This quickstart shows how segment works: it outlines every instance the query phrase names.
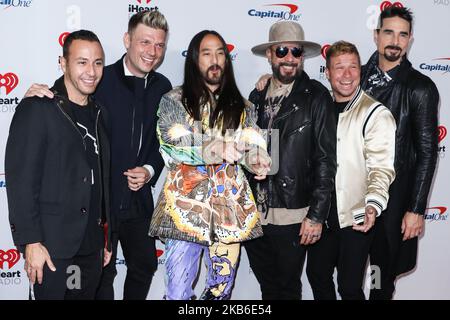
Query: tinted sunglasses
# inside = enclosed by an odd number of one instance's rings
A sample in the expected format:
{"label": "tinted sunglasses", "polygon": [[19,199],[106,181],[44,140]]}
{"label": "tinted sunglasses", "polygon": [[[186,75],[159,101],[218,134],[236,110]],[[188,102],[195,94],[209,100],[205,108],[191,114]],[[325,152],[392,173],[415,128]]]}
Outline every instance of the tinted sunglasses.
{"label": "tinted sunglasses", "polygon": [[292,55],[296,58],[299,58],[303,53],[303,48],[297,47],[287,48],[289,47],[283,46],[278,46],[275,51],[276,56],[279,58],[284,58],[288,53],[290,49]]}

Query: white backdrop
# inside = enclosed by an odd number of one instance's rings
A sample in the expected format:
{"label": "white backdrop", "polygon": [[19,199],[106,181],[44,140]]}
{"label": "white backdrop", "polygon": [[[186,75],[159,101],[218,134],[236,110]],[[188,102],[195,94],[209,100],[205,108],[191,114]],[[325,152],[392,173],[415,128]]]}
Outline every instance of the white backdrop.
{"label": "white backdrop", "polygon": [[[23,270],[23,259],[16,256],[9,228],[4,172],[4,152],[10,122],[16,107],[28,87],[34,82],[51,84],[61,73],[57,62],[62,50],[59,41],[63,32],[70,32],[81,28],[93,30],[99,37],[105,49],[107,64],[114,63],[124,52],[122,37],[126,29],[128,19],[133,11],[156,7],[164,13],[170,24],[170,34],[165,61],[158,71],[166,75],[175,87],[182,82],[184,58],[183,53],[194,34],[204,29],[213,29],[219,32],[232,47],[232,53],[237,81],[244,96],[248,96],[258,76],[271,70],[266,60],[252,55],[250,48],[267,40],[270,25],[281,18],[297,21],[304,27],[307,39],[318,42],[325,46],[341,39],[355,43],[358,47],[364,63],[375,49],[372,36],[381,7],[388,5],[401,5],[411,7],[416,17],[414,40],[409,57],[415,67],[434,80],[441,94],[440,122],[439,164],[429,202],[425,235],[420,239],[418,263],[416,270],[398,282],[395,299],[450,299],[450,237],[448,217],[448,196],[450,164],[445,152],[449,139],[445,137],[450,119],[450,112],[447,108],[450,103],[449,85],[450,81],[450,0],[404,0],[392,3],[380,0],[304,0],[298,1],[288,0],[282,4],[269,0],[234,0],[229,1],[207,0],[178,1],[172,0],[57,0],[0,0],[0,28],[3,32],[0,47],[0,278],[0,299],[27,299],[28,280]],[[259,287],[249,267],[245,252],[243,252],[232,299],[260,299]],[[161,253],[158,270],[149,293],[148,299],[161,299],[164,287],[164,257],[162,244],[158,243]],[[324,74],[324,58],[320,56],[306,61],[305,68],[309,75],[329,87]],[[115,285],[117,298],[121,298],[125,269],[123,257],[120,252],[117,262],[118,276]],[[307,279],[303,275],[304,299],[312,299],[312,294]],[[204,267],[196,291],[202,292],[205,271]],[[159,192],[162,179],[155,191]]]}

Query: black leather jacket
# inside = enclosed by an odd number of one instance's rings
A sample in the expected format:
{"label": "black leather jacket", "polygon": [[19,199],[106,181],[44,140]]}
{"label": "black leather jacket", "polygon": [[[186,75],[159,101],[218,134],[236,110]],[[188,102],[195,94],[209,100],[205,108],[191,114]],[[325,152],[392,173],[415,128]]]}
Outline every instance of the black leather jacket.
{"label": "black leather jacket", "polygon": [[[274,118],[272,128],[279,130],[279,169],[277,173],[269,176],[263,183],[267,183],[269,207],[294,209],[303,208],[309,206],[307,217],[314,221],[322,223],[328,215],[336,170],[336,125],[332,99],[327,89],[317,81],[310,79],[306,73],[303,73],[296,79],[290,94],[283,102],[278,113]],[[264,101],[268,88],[268,84],[262,92],[255,90],[250,94],[249,100],[254,103],[258,114],[258,125],[263,129],[267,129],[268,123],[262,123]],[[273,140],[270,147],[272,152],[272,160],[276,162],[275,147]],[[254,191],[256,181],[252,182]]]}
{"label": "black leather jacket", "polygon": [[[397,125],[395,159],[396,180],[403,185],[403,191],[408,192],[406,210],[421,214],[424,214],[431,184],[436,165],[438,145],[438,112],[439,94],[435,85],[431,79],[414,69],[408,59],[404,58],[393,80],[394,84],[386,88],[379,89],[373,92],[374,97],[391,110]],[[368,85],[368,79],[378,64],[378,53],[376,51],[362,69],[361,88],[366,89]],[[390,203],[397,200],[391,196]]]}

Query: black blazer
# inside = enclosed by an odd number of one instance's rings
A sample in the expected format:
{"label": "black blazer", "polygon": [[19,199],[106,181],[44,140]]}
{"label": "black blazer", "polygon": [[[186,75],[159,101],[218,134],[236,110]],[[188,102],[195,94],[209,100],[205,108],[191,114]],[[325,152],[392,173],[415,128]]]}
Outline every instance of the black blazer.
{"label": "black blazer", "polygon": [[[88,220],[87,211],[90,207],[91,181],[91,170],[85,152],[83,139],[70,116],[67,95],[61,78],[55,83],[53,99],[33,97],[23,99],[17,108],[11,124],[6,150],[5,165],[10,224],[14,243],[23,253],[26,244],[40,242],[47,248],[51,257],[61,259],[73,257],[78,251],[84,236]],[[100,226],[109,221],[109,144],[104,123],[104,111],[96,104],[97,113],[96,130],[100,153],[99,167],[102,178],[100,189],[102,190],[101,207],[103,212],[99,214],[98,221]],[[107,218],[102,220],[102,214]]]}
{"label": "black blazer", "polygon": [[[161,97],[172,88],[168,78],[152,70],[147,77],[147,85],[144,89],[144,79],[131,76],[124,76],[123,57],[115,63],[106,67],[101,81],[95,94],[96,100],[107,109],[109,117],[108,127],[111,144],[111,210],[113,219],[120,217],[121,219],[138,218],[130,216],[130,210],[132,196],[138,200],[140,218],[145,217],[150,218],[154,208],[151,187],[156,183],[164,165],[159,149],[159,144],[156,132],[157,118],[156,114]],[[145,185],[138,191],[134,192],[129,189],[127,179],[123,174],[127,169],[148,164],[154,168],[155,174],[149,183]]]}

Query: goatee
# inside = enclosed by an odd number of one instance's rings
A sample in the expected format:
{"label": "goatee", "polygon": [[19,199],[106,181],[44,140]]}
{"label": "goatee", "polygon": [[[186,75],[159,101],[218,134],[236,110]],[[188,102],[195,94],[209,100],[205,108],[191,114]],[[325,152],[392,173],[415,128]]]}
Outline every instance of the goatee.
{"label": "goatee", "polygon": [[[401,57],[401,53],[402,51],[400,47],[394,46],[387,46],[384,50],[384,51],[383,55],[386,60],[390,62],[394,62],[398,61]],[[389,54],[388,55],[387,50],[396,50],[399,52],[397,53]]]}

